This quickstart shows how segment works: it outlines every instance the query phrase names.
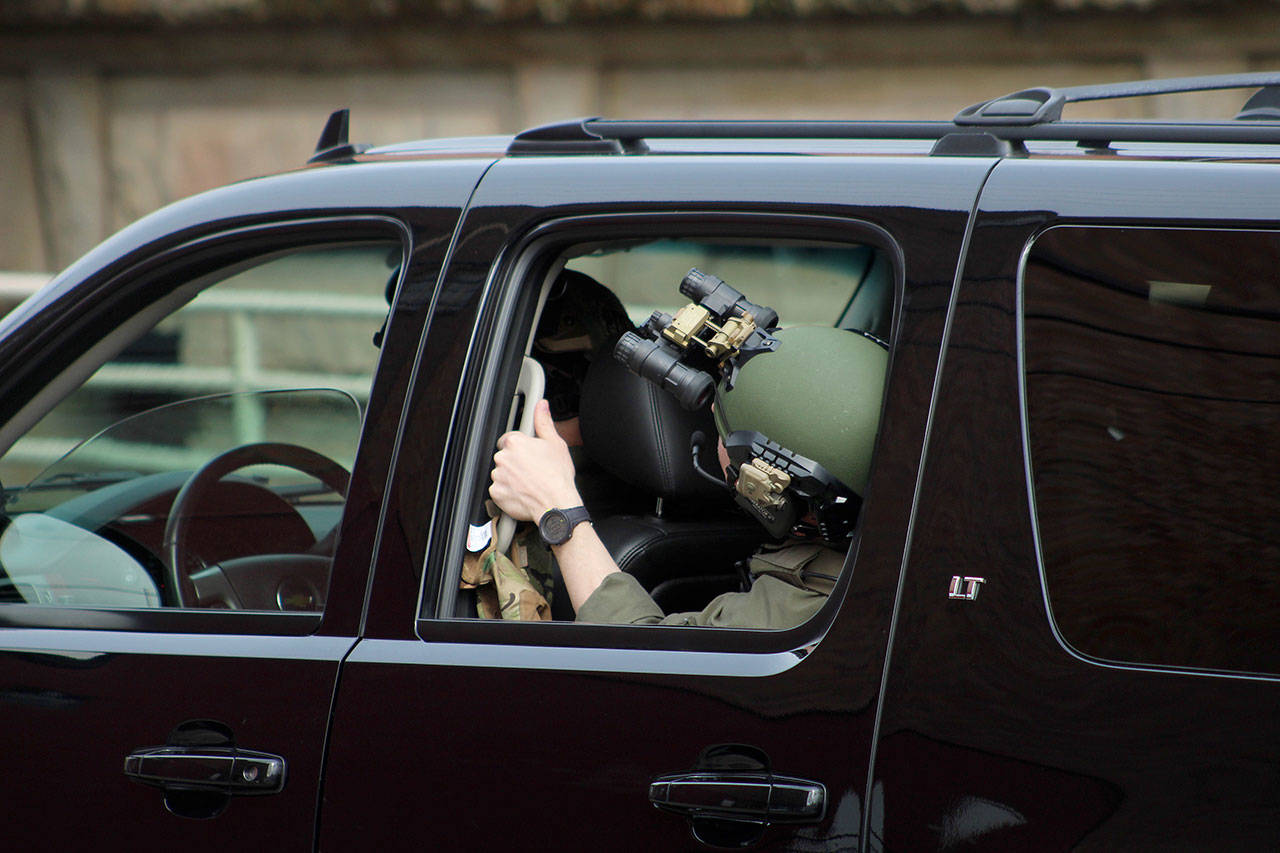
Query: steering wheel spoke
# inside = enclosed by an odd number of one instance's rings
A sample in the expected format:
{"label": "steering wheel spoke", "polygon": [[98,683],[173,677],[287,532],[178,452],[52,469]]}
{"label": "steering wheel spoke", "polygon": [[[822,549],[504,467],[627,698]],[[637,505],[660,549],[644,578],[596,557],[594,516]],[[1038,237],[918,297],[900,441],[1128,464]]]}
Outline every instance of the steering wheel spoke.
{"label": "steering wheel spoke", "polygon": [[225,560],[192,573],[190,579],[195,591],[195,606],[203,608],[320,612],[323,608],[330,564],[329,557],[309,554],[264,554]]}
{"label": "steering wheel spoke", "polygon": [[214,564],[189,573],[188,577],[194,590],[194,599],[191,606],[202,608],[244,610],[239,598],[219,564]]}
{"label": "steering wheel spoke", "polygon": [[197,526],[197,507],[221,479],[239,469],[254,465],[268,464],[290,468],[317,479],[336,493],[345,496],[350,476],[341,465],[319,453],[297,445],[265,442],[243,445],[220,454],[193,473],[175,496],[165,527],[163,547],[169,582],[176,606],[241,609],[321,610],[331,561],[329,557],[312,554],[261,554],[223,560],[213,565],[205,565],[192,554],[193,527]]}

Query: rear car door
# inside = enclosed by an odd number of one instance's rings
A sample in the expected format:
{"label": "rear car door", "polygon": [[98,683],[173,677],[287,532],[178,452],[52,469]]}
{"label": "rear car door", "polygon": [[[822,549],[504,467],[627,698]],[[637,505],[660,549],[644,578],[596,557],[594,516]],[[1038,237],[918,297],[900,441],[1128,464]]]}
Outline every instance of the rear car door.
{"label": "rear car door", "polygon": [[[372,846],[403,850],[429,840],[447,848],[488,849],[502,846],[645,850],[751,843],[777,850],[811,842],[825,849],[852,849],[881,827],[865,800],[875,710],[938,350],[970,211],[991,161],[974,158],[530,157],[500,161],[486,176],[466,214],[425,334],[383,520],[363,638],[342,667],[321,812],[321,849]],[[522,353],[543,359],[531,317],[560,264],[616,289],[624,279],[646,281],[670,300],[691,256],[758,302],[777,299],[784,319],[879,330],[889,341],[891,356],[880,434],[861,521],[835,594],[816,618],[795,629],[777,631],[505,622],[477,619],[457,587],[457,566],[511,398]],[[716,801],[751,769],[825,787],[820,809],[795,820],[777,808],[728,820],[702,820],[653,780],[698,769],[710,771],[693,796]],[[866,284],[872,260],[883,263],[881,311],[861,312],[855,290]],[[824,298],[815,270],[826,265],[858,269],[854,288],[842,271]],[[640,285],[625,300],[635,320],[650,309]],[[602,500],[632,498],[636,490],[623,485]],[[669,505],[653,516],[663,523],[677,511]]]}
{"label": "rear car door", "polygon": [[880,725],[874,778],[883,795],[886,849],[1257,849],[1273,846],[1280,828],[1276,533],[1277,285],[1277,172],[1274,162],[1150,161],[1128,155],[1001,162],[985,186],[948,344]]}
{"label": "rear car door", "polygon": [[420,326],[463,202],[487,164],[458,160],[434,172],[403,164],[331,167],[238,185],[172,207],[121,232],[4,321],[0,343],[0,467],[5,499],[0,521],[0,728],[7,843],[15,849],[227,850],[242,846],[311,851],[326,731],[339,662],[354,643],[363,605],[377,517],[417,336],[403,338],[397,321]]}

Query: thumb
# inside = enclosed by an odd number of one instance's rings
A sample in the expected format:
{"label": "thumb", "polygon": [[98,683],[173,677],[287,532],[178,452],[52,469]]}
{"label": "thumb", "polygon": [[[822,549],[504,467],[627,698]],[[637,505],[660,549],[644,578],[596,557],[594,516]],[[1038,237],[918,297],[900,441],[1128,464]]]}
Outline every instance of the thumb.
{"label": "thumb", "polygon": [[546,399],[540,399],[536,404],[533,423],[536,437],[543,439],[560,439],[555,427],[550,412],[549,404]]}

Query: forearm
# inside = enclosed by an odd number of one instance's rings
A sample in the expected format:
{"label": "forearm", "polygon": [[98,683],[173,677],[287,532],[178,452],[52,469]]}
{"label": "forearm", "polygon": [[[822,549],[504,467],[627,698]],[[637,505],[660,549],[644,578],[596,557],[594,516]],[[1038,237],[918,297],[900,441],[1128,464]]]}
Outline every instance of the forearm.
{"label": "forearm", "polygon": [[583,522],[576,527],[570,539],[552,548],[558,564],[571,602],[576,612],[608,575],[619,570],[616,564],[596,533],[591,522]]}
{"label": "forearm", "polygon": [[[499,439],[489,494],[501,510],[517,520],[537,522],[548,510],[581,506],[583,502],[574,482],[574,469],[568,446],[556,431],[547,402],[540,400],[534,415],[536,437],[515,432],[507,433]],[[606,576],[619,570],[589,522],[581,522],[574,530],[570,539],[552,548],[576,612]]]}

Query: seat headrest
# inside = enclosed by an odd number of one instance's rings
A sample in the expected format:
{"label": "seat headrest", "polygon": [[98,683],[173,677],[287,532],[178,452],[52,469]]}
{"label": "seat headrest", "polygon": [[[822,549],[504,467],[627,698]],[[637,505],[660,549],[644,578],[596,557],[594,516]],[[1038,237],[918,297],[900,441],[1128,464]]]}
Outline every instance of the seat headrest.
{"label": "seat headrest", "polygon": [[709,408],[694,412],[685,411],[674,398],[650,382],[633,373],[613,358],[611,347],[600,352],[590,365],[582,387],[580,425],[586,450],[601,467],[628,483],[662,498],[689,499],[725,498],[727,494],[699,476],[694,470],[691,458],[691,437],[700,430],[705,436],[700,457],[703,469],[712,473],[719,470],[716,451],[716,431]]}

